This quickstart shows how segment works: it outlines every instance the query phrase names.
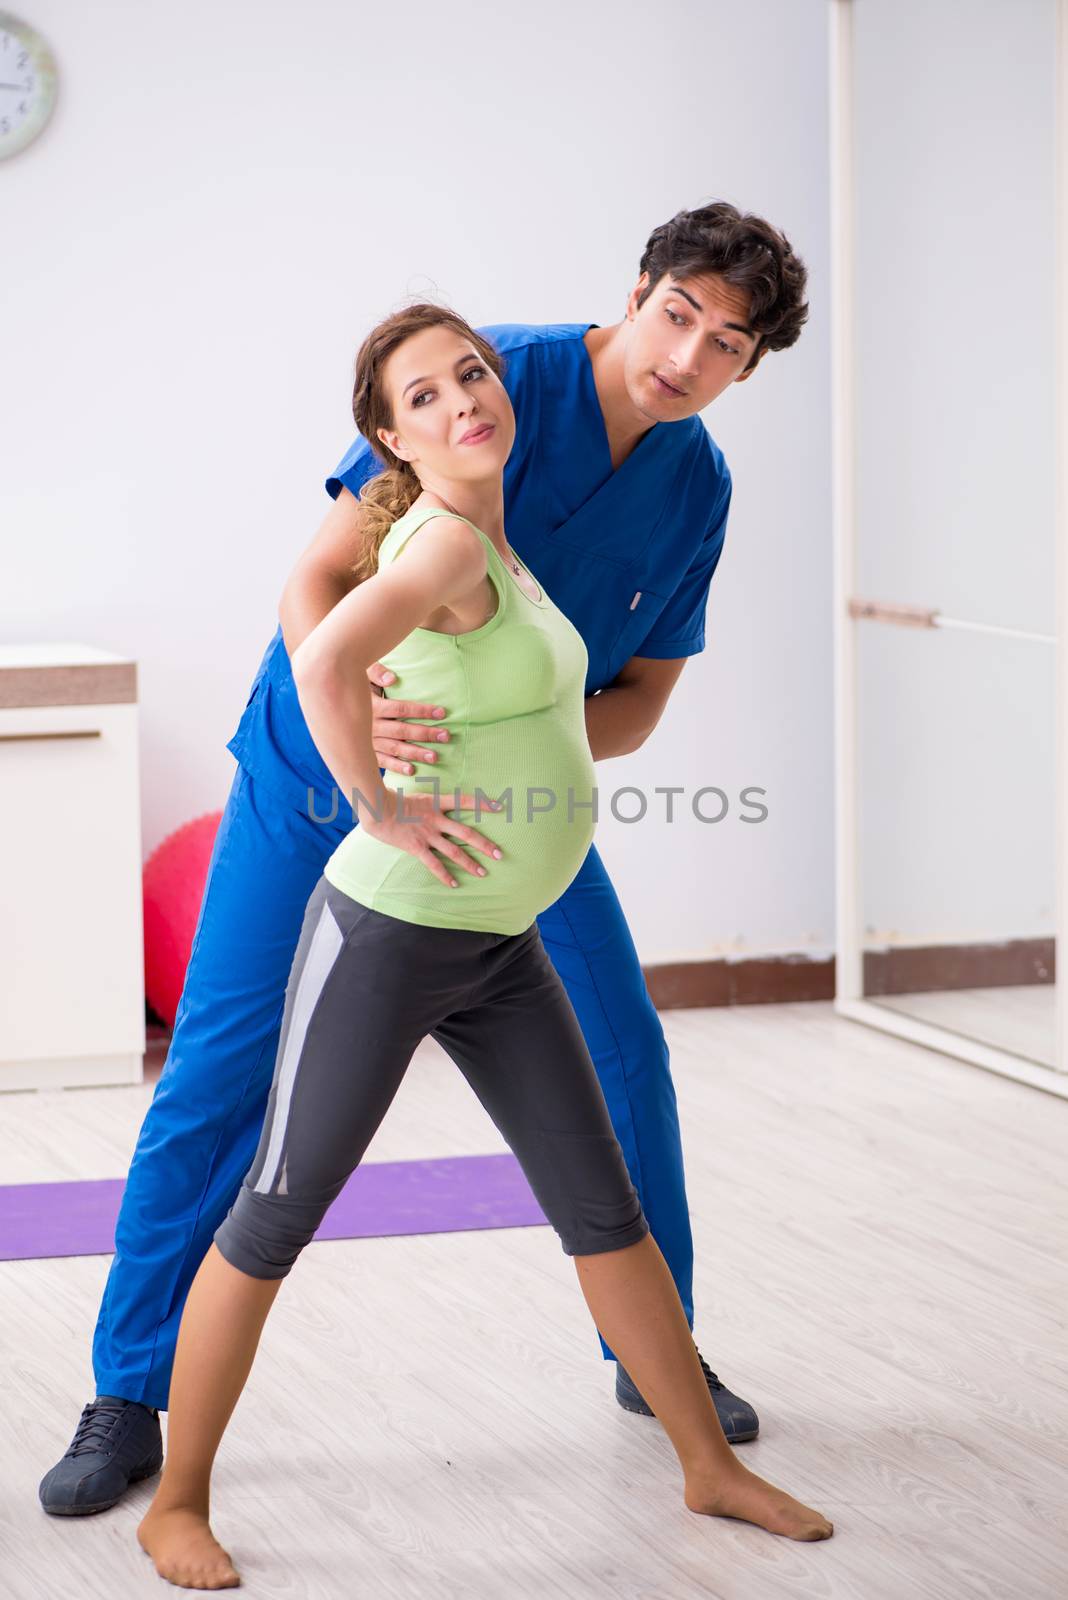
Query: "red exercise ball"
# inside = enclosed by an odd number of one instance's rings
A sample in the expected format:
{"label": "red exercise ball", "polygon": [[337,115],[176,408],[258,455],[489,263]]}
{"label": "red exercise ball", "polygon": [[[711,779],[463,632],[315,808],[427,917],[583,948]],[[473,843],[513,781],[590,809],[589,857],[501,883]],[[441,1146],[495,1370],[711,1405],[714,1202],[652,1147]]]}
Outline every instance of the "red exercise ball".
{"label": "red exercise ball", "polygon": [[143,869],[143,889],[145,992],[149,1005],[169,1027],[173,1027],[184,982],[214,843],[222,813],[214,812],[192,820],[167,837],[147,859]]}

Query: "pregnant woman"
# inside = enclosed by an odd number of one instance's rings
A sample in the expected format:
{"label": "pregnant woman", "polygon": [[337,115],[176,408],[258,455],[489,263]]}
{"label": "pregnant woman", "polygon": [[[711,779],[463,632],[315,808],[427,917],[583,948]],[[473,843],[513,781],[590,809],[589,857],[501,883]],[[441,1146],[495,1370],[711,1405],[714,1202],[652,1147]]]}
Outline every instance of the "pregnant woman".
{"label": "pregnant woman", "polygon": [[[292,669],[315,745],[362,823],[335,849],[309,902],[289,984],[269,1106],[255,1160],[192,1285],[181,1325],[172,1381],[167,1466],[138,1536],[162,1577],[195,1589],[232,1587],[239,1576],[209,1527],[210,1470],[278,1289],[367,1149],[422,1038],[434,1037],[456,1062],[510,1145],[576,1269],[592,1317],[663,1424],[678,1454],[690,1510],[746,1519],[792,1539],[826,1539],[831,1523],[740,1465],[726,1441],[674,1282],[649,1229],[625,1164],[581,1030],[534,921],[563,892],[585,859],[591,841],[595,777],[583,719],[587,653],[580,636],[511,551],[504,533],[502,471],[514,438],[514,419],[494,349],[462,320],[437,306],[414,306],[376,327],[357,355],[356,424],[387,463],[362,493],[367,561],[378,570],[337,605],[295,652]],[[435,792],[414,794],[392,773],[381,776],[372,743],[365,671],[377,660],[451,705],[453,737],[438,768]]]}

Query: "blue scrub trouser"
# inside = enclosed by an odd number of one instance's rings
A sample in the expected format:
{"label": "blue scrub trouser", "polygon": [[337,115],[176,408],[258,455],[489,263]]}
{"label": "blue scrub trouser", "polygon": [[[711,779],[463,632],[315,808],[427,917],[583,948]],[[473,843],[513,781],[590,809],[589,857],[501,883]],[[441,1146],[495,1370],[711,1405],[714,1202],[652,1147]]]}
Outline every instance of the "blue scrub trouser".
{"label": "blue scrub trouser", "polygon": [[[116,1248],[92,1345],[97,1392],[165,1409],[179,1324],[188,1289],[256,1154],[272,1081],[286,989],[308,900],[343,832],[284,804],[239,766],[217,836],[168,1058],[138,1139],[116,1226]],[[543,943],[567,991],[594,1063],[632,1181],[692,1326],[692,1247],[676,1104],[665,1040],[619,903],[596,850],[591,850],[572,886],[538,920]]]}

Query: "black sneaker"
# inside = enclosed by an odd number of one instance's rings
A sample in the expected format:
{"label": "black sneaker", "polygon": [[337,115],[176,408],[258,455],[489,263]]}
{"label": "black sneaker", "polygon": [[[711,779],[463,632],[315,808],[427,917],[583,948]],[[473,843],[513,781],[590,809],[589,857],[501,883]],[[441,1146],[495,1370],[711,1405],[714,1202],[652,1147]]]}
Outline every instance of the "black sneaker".
{"label": "black sneaker", "polygon": [[[759,1420],[753,1407],[725,1387],[698,1352],[701,1366],[723,1430],[729,1443],[735,1444],[756,1438],[759,1430]],[[631,1412],[649,1416],[654,1415],[625,1369],[617,1362],[615,1398],[622,1408]]]}
{"label": "black sneaker", "polygon": [[73,1439],[63,1458],[44,1476],[39,1487],[39,1497],[44,1510],[52,1515],[79,1516],[106,1510],[115,1504],[131,1484],[159,1473],[164,1458],[158,1410],[111,1396],[101,1396],[84,1408]]}

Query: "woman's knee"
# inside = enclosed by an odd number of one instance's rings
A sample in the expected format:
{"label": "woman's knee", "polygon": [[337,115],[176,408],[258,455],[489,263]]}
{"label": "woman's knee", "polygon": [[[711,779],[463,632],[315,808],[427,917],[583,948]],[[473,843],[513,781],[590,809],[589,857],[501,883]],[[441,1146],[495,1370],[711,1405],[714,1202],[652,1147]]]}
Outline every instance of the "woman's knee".
{"label": "woman's knee", "polygon": [[649,1234],[649,1226],[636,1195],[631,1202],[622,1204],[609,1215],[601,1207],[597,1211],[583,1210],[576,1215],[568,1229],[557,1229],[564,1253],[575,1258],[606,1254],[620,1250],[638,1243]]}
{"label": "woman's knee", "polygon": [[612,1134],[586,1133],[557,1133],[541,1130],[538,1169],[532,1184],[547,1217],[559,1236],[564,1253],[574,1256],[605,1253],[638,1242],[649,1231],[640,1201],[616,1138]]}
{"label": "woman's knee", "polygon": [[214,1242],[220,1253],[231,1266],[251,1277],[262,1279],[279,1279],[288,1275],[299,1256],[316,1232],[326,1208],[279,1194],[258,1194],[246,1184],[240,1190],[231,1209],[215,1233]]}

